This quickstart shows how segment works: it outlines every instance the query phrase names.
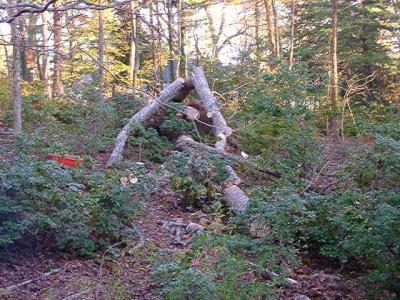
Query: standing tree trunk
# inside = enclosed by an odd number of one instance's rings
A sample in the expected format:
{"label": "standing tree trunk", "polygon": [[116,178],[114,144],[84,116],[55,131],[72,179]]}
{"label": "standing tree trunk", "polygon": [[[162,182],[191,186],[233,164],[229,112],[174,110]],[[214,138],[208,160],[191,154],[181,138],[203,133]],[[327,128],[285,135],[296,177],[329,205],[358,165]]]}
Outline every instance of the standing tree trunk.
{"label": "standing tree trunk", "polygon": [[[99,87],[99,92],[100,98],[103,102],[104,98],[104,64],[105,48],[104,27],[104,21],[103,10],[99,10],[98,15],[98,36],[99,34],[98,41],[98,59],[99,67],[98,71]],[[100,0],[99,1],[99,5],[102,5],[102,1]]]}
{"label": "standing tree trunk", "polygon": [[[64,90],[62,79],[62,52],[61,54],[62,48],[62,12],[55,10],[53,14],[53,19],[54,25],[53,23],[54,43],[54,58],[53,63],[54,67],[53,68],[52,97],[57,97],[63,94]],[[57,2],[54,3],[54,8],[57,9]]]}
{"label": "standing tree trunk", "polygon": [[[48,48],[49,32],[48,28],[49,14],[47,11],[44,11],[41,16],[42,18],[42,25],[41,29],[42,33],[42,47],[41,58],[42,62],[40,72],[40,79],[45,82],[46,82],[48,96],[51,97],[51,85],[49,81],[48,59]],[[46,1],[44,0],[43,3],[44,5]]]}
{"label": "standing tree trunk", "polygon": [[182,74],[186,79],[187,75],[187,55],[185,49],[185,16],[186,16],[182,3],[183,0],[177,0],[179,1],[177,4],[178,8],[178,32],[179,36],[178,41],[179,60],[179,64],[176,76],[178,77]]}
{"label": "standing tree trunk", "polygon": [[169,80],[170,82],[175,81],[177,77],[175,76],[177,75],[176,68],[177,63],[176,62],[176,53],[174,45],[174,26],[173,26],[175,22],[174,20],[173,9],[173,1],[167,0],[166,3],[167,14],[168,22],[168,45],[169,49],[168,68]]}
{"label": "standing tree trunk", "polygon": [[139,48],[139,19],[137,15],[138,14],[137,9],[137,5],[136,0],[132,0],[130,4],[131,5],[130,9],[131,17],[131,40],[130,44],[129,67],[129,80],[131,81],[133,89],[136,89],[137,85],[138,70],[140,66],[140,60],[139,62],[140,57]]}
{"label": "standing tree trunk", "polygon": [[[13,93],[13,125],[14,132],[17,136],[22,133],[22,104],[21,87],[20,83],[21,79],[21,63],[20,40],[20,34],[17,23],[19,19],[15,19],[11,24],[11,39],[13,47],[13,54],[12,61],[13,67],[12,71]],[[9,10],[9,15],[13,14],[13,10]],[[15,4],[12,0],[9,4]]]}
{"label": "standing tree trunk", "polygon": [[275,2],[275,0],[272,0],[272,8],[274,20],[275,38],[275,47],[276,58],[279,59],[280,57],[281,50],[280,39],[280,32],[278,22],[278,17]]}
{"label": "standing tree trunk", "polygon": [[273,23],[272,19],[271,10],[271,6],[269,0],[264,0],[264,4],[266,12],[267,25],[268,29],[268,34],[270,42],[270,46],[272,54],[276,57],[276,49],[275,32]]}
{"label": "standing tree trunk", "polygon": [[290,45],[289,64],[289,70],[292,70],[294,61],[294,53],[295,35],[295,25],[296,7],[296,0],[292,0],[291,11],[291,32]]}
{"label": "standing tree trunk", "polygon": [[255,6],[255,10],[254,15],[255,13],[255,38],[256,50],[258,56],[260,50],[259,43],[260,42],[259,35],[260,17],[260,13],[258,3],[258,1],[256,1]]}
{"label": "standing tree trunk", "polygon": [[[8,78],[11,78],[13,73],[12,68],[12,59],[9,54],[7,44],[3,34],[0,34],[2,43],[3,43],[4,52],[5,56],[5,60],[7,69],[7,74]],[[10,90],[12,90],[12,86],[10,84]]]}
{"label": "standing tree trunk", "polygon": [[[37,65],[37,58],[36,51],[30,48],[26,48],[25,51],[26,73],[26,79],[28,82],[32,82],[34,78],[34,71]],[[36,33],[35,35],[36,29],[36,15],[32,14],[31,13],[28,17],[27,30],[27,38],[28,46],[31,47],[35,47],[36,45]]]}
{"label": "standing tree trunk", "polygon": [[336,113],[338,97],[339,94],[338,89],[338,71],[337,48],[337,25],[338,21],[337,10],[337,0],[331,0],[332,10],[331,38],[331,50],[330,48],[331,56],[331,75],[329,89],[329,97],[331,108],[327,133],[334,137],[338,137],[339,133],[338,128],[336,117]]}
{"label": "standing tree trunk", "polygon": [[154,68],[153,72],[154,76],[154,80],[156,84],[157,87],[161,87],[159,67],[160,69],[159,57],[158,36],[156,36],[155,28],[157,28],[154,21],[154,9],[153,7],[154,3],[150,3],[149,7],[150,25],[151,46],[152,50],[152,60]]}

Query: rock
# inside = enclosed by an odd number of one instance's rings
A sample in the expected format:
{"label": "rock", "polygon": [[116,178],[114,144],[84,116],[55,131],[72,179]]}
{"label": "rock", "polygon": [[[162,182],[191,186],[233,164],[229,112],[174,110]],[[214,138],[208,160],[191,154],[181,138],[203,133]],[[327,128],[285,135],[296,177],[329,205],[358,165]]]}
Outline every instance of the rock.
{"label": "rock", "polygon": [[190,222],[186,228],[186,230],[197,232],[202,232],[205,228],[205,227],[201,225],[196,223]]}
{"label": "rock", "polygon": [[304,295],[298,295],[293,299],[296,300],[312,300],[310,298]]}
{"label": "rock", "polygon": [[171,225],[180,226],[184,225],[183,220],[183,218],[173,218],[171,222],[170,220],[170,223]]}

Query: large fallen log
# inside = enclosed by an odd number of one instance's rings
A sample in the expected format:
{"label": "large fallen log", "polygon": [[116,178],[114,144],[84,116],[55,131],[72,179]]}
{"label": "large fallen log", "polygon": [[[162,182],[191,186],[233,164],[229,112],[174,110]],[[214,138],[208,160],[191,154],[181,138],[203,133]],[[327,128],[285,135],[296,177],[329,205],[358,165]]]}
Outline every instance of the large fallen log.
{"label": "large fallen log", "polygon": [[228,178],[224,181],[224,199],[231,208],[239,212],[243,212],[246,210],[249,200],[248,196],[244,193],[242,189],[240,189],[238,185],[242,182],[240,178],[231,166],[227,165],[226,170],[228,174]]}
{"label": "large fallen log", "polygon": [[227,124],[216,103],[216,100],[212,92],[209,87],[208,83],[203,70],[201,67],[196,67],[193,72],[192,77],[193,83],[196,91],[202,102],[204,107],[208,112],[207,114],[212,118],[214,127],[214,132],[218,140],[215,145],[215,148],[219,150],[224,151],[227,141],[227,137],[232,134],[232,130]]}
{"label": "large fallen log", "polygon": [[122,129],[119,133],[116,139],[116,143],[112,152],[107,162],[107,167],[110,167],[122,160],[122,156],[125,145],[128,138],[131,132],[135,129],[141,124],[155,114],[159,108],[163,106],[167,102],[173,99],[178,96],[181,97],[182,91],[186,91],[183,93],[187,96],[188,95],[187,90],[188,88],[185,82],[182,78],[178,78],[178,79],[169,85],[161,92],[160,96],[156,98],[151,101],[134,115]]}
{"label": "large fallen log", "polygon": [[235,164],[240,165],[244,165],[250,167],[251,169],[260,173],[264,173],[277,178],[281,177],[280,173],[274,170],[262,168],[258,167],[255,162],[248,158],[246,159],[241,156],[226,152],[195,141],[189,136],[185,135],[181,135],[178,139],[176,143],[178,149],[182,151],[186,151],[192,155],[204,152],[211,154],[216,155],[222,158],[225,158],[231,161]]}

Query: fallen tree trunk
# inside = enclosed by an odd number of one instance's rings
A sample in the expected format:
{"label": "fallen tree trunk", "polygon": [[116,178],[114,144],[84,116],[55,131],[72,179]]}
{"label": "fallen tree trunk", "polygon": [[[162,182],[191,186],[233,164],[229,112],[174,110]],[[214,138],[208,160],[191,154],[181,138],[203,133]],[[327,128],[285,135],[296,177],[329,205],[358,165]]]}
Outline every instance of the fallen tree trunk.
{"label": "fallen tree trunk", "polygon": [[154,99],[145,106],[134,115],[122,129],[119,133],[116,139],[116,143],[112,152],[107,162],[107,167],[110,167],[122,160],[122,154],[127,140],[131,132],[135,129],[141,124],[155,114],[159,108],[163,106],[163,104],[169,101],[174,98],[181,93],[182,90],[187,89],[185,82],[182,78],[178,78],[178,79],[168,86],[161,92],[160,96]]}
{"label": "fallen tree trunk", "polygon": [[250,167],[254,170],[263,173],[279,178],[281,177],[280,173],[274,170],[266,169],[260,169],[252,160],[243,158],[241,156],[230,153],[223,151],[217,149],[201,143],[194,141],[190,136],[182,135],[177,140],[176,144],[179,150],[183,151],[187,151],[191,154],[202,152],[206,152],[211,154],[220,156],[221,158],[225,158],[230,160],[235,163],[241,165],[245,165]]}
{"label": "fallen tree trunk", "polygon": [[230,165],[226,166],[226,170],[229,176],[224,183],[225,187],[224,188],[224,198],[225,200],[231,208],[239,212],[243,212],[246,210],[249,200],[248,196],[237,186],[242,182],[240,178]]}
{"label": "fallen tree trunk", "polygon": [[200,98],[202,102],[204,107],[208,112],[207,114],[212,118],[214,127],[214,132],[218,140],[215,145],[215,148],[219,150],[224,151],[227,141],[227,137],[232,134],[232,130],[227,124],[224,118],[219,110],[214,96],[212,92],[209,87],[208,83],[203,70],[201,67],[196,67],[193,72],[192,77],[193,83],[196,91]]}

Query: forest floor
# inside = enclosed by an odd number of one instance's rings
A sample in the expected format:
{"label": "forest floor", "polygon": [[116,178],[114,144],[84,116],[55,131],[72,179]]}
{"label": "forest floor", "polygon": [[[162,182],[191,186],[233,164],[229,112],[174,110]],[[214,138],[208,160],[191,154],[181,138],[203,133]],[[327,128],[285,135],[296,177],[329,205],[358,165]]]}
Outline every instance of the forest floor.
{"label": "forest floor", "polygon": [[[130,240],[111,246],[93,258],[87,259],[56,256],[52,253],[36,253],[33,249],[28,257],[16,254],[12,259],[0,262],[0,299],[137,299],[161,299],[160,290],[152,275],[158,263],[171,260],[190,250],[190,242],[198,228],[206,230],[211,229],[214,222],[214,216],[199,212],[187,212],[182,209],[179,201],[169,187],[169,183],[165,181],[160,183],[150,199],[145,203],[141,214],[132,221],[135,233]],[[290,276],[298,282],[292,288],[282,287],[279,291],[279,299],[308,299],[303,296],[313,299],[363,299],[361,289],[355,285],[356,272],[348,271],[340,274],[340,266],[317,257],[304,254],[302,266],[294,270]],[[0,157],[3,160],[13,153],[8,140],[0,136],[0,148],[7,149]],[[340,150],[329,151],[335,145],[328,145],[326,153],[331,153],[332,162],[338,162]],[[195,228],[188,229],[187,225],[192,222]],[[331,166],[328,171],[332,172],[335,168]]]}

